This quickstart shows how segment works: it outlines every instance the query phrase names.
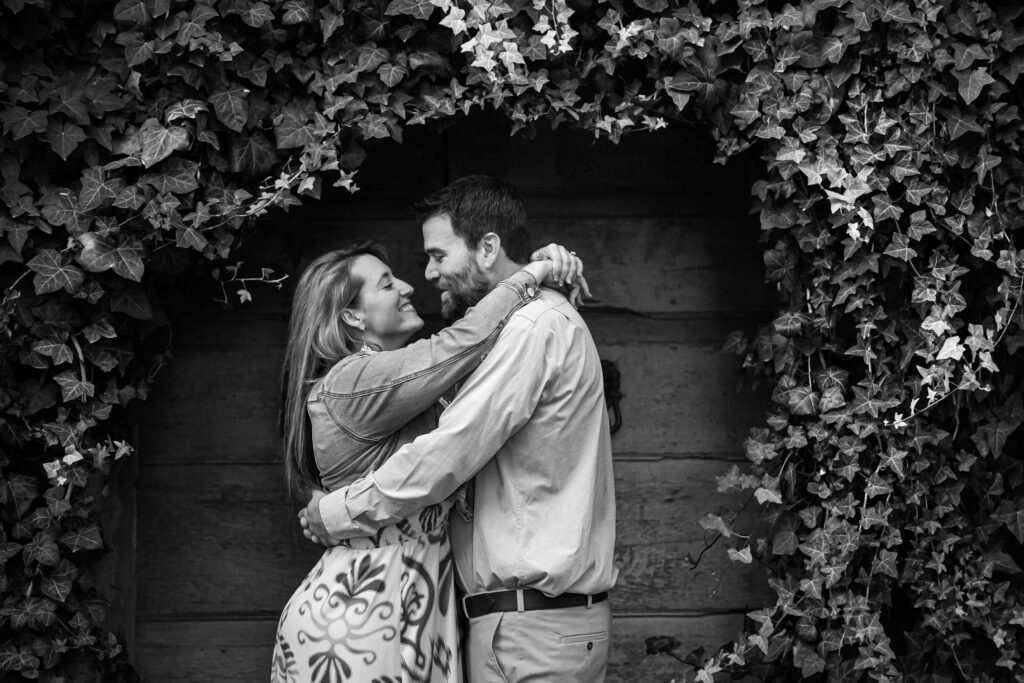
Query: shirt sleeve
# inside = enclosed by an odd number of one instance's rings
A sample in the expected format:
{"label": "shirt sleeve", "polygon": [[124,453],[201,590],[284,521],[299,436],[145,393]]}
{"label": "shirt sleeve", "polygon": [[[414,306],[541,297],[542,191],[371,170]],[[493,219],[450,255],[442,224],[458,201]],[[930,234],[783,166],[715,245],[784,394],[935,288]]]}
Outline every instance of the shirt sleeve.
{"label": "shirt sleeve", "polygon": [[326,531],[336,539],[369,535],[449,496],[458,486],[472,478],[528,420],[536,408],[548,381],[551,332],[518,315],[511,320],[486,358],[466,382],[454,400],[442,414],[437,429],[414,440],[398,450],[374,472],[322,498],[319,504]]}
{"label": "shirt sleeve", "polygon": [[538,295],[537,282],[528,272],[519,271],[503,281],[467,312],[464,317],[432,336],[399,349],[347,358],[334,367],[325,379],[321,396],[330,415],[341,428],[358,439],[375,441],[396,431],[428,408],[458,381],[474,369],[495,343],[502,328],[515,312]]}

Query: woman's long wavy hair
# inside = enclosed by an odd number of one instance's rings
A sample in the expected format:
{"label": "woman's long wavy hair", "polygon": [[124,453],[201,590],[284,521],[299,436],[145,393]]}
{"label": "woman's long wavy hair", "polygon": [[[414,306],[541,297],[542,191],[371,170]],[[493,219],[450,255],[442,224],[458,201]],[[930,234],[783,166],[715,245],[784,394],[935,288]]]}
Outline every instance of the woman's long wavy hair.
{"label": "woman's long wavy hair", "polygon": [[298,500],[306,500],[312,488],[321,484],[312,444],[311,426],[306,407],[308,394],[311,388],[335,363],[358,350],[362,343],[341,320],[342,310],[353,305],[363,284],[352,272],[352,266],[358,256],[368,254],[387,262],[386,251],[374,241],[362,241],[344,245],[320,256],[307,267],[300,278],[294,292],[287,345],[281,380],[281,404],[280,425],[288,489]]}

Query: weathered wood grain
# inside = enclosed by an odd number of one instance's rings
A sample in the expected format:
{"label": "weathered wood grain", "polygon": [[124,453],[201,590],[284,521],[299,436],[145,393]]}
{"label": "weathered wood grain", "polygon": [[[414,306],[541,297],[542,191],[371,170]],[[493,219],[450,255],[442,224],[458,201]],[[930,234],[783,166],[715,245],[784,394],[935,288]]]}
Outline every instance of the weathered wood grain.
{"label": "weathered wood grain", "polygon": [[[459,177],[475,173],[493,174],[515,186],[533,218],[546,217],[734,215],[748,213],[751,206],[750,185],[759,172],[759,162],[751,155],[733,159],[725,166],[713,164],[714,144],[700,129],[682,127],[626,137],[618,144],[564,127],[554,131],[539,125],[534,136],[510,136],[508,123],[497,116],[477,115],[440,130],[432,126],[407,128],[402,145],[387,139],[367,143],[369,155],[355,176],[361,191],[353,195],[344,190],[325,187],[320,202],[305,198],[302,206],[292,208],[288,216],[299,222],[318,217],[340,218],[356,215],[402,218],[408,216],[410,207],[427,193]],[[289,220],[282,213],[272,213],[268,221]]]}
{"label": "weathered wood grain", "polygon": [[[281,468],[270,465],[144,467],[139,480],[139,605],[143,616],[169,616],[177,613],[234,612],[277,613],[320,554],[300,535],[293,506],[285,499]],[[696,557],[705,546],[705,532],[696,524],[699,517],[722,506],[739,507],[740,500],[716,492],[715,478],[727,468],[717,460],[682,460],[616,462],[617,510],[617,563],[621,573],[613,598],[613,606],[635,610],[698,610],[715,611],[745,609],[761,592],[764,580],[757,568],[729,562],[723,542],[708,551],[696,570],[689,565],[688,556]]]}
{"label": "weathered wood grain", "polygon": [[[179,622],[140,621],[135,661],[140,674],[150,683],[215,683],[228,682],[263,683],[269,676],[276,623],[273,619]],[[683,643],[678,652],[683,655],[700,646],[714,648],[734,638],[743,621],[740,613],[701,616],[643,617],[618,617],[614,619],[607,683],[667,683],[684,680],[683,675],[692,671],[667,655],[647,656],[644,641],[650,636],[665,635],[675,637]]]}
{"label": "weathered wood grain", "polygon": [[[585,262],[585,272],[594,295],[602,304],[645,312],[697,312],[766,311],[771,309],[772,290],[764,284],[763,246],[757,243],[758,228],[747,216],[717,217],[650,217],[540,218],[531,224],[531,241],[538,247],[554,241],[574,249]],[[420,311],[432,314],[439,310],[437,291],[422,277],[426,263],[419,226],[414,220],[385,220],[357,217],[320,219],[263,226],[239,255],[255,275],[262,265],[293,277],[280,294],[255,284],[252,291],[264,310],[287,314],[295,279],[312,259],[346,241],[373,239],[387,247],[393,271],[417,290],[412,300]]]}
{"label": "weathered wood grain", "polygon": [[[670,454],[739,453],[748,429],[762,418],[763,401],[737,373],[738,359],[719,350],[731,328],[752,326],[751,320],[704,320],[659,321],[627,316],[590,315],[601,357],[616,361],[621,372],[623,427],[612,439],[616,452]],[[172,362],[160,372],[152,397],[141,409],[141,446],[145,463],[166,462],[271,461],[278,457],[277,417],[278,405],[278,379],[284,345],[285,323],[279,319],[230,316],[178,331],[181,342]],[[195,340],[187,344],[190,329],[195,331]]]}

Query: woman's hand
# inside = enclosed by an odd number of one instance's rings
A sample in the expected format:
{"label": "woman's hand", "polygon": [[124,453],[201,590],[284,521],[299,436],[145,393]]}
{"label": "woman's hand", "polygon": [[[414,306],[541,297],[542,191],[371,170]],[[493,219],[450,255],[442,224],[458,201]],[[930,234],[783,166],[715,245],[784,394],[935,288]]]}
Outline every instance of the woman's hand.
{"label": "woman's hand", "polygon": [[555,287],[566,293],[571,303],[577,308],[583,304],[583,296],[590,297],[591,295],[587,282],[583,275],[583,262],[575,254],[559,244],[552,243],[531,253],[531,263],[524,268],[534,276],[539,283]]}

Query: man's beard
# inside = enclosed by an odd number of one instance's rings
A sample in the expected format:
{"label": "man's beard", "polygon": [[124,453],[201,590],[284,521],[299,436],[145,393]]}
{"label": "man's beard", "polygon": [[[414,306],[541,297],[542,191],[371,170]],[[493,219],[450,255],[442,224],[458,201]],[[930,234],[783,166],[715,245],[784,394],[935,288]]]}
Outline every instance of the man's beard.
{"label": "man's beard", "polygon": [[438,285],[445,288],[441,295],[442,317],[449,321],[462,317],[468,308],[479,302],[490,290],[490,284],[483,272],[473,260],[469,260],[465,268],[458,273],[443,279]]}

